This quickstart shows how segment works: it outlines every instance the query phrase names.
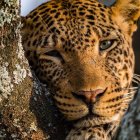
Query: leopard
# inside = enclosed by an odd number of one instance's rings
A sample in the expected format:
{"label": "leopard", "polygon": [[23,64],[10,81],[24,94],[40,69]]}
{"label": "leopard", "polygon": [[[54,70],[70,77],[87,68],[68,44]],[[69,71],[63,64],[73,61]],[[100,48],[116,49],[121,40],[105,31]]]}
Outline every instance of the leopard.
{"label": "leopard", "polygon": [[22,38],[23,47],[25,51],[25,55],[29,61],[31,67],[41,82],[47,84],[52,90],[52,97],[57,108],[69,122],[74,122],[73,127],[66,137],[66,140],[112,140],[115,136],[120,123],[132,100],[138,88],[132,85],[140,77],[134,73],[135,63],[135,57],[132,45],[133,34],[137,29],[137,25],[140,15],[140,0],[117,0],[112,5],[108,6],[97,0],[50,0],[50,1],[43,3],[32,11],[23,19]]}

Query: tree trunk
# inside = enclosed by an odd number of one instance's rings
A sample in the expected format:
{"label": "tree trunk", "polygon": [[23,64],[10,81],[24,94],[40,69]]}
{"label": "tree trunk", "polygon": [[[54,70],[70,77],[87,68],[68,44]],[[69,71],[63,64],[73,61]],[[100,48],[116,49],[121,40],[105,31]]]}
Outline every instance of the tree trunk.
{"label": "tree trunk", "polygon": [[121,126],[117,135],[117,136],[116,140],[140,140],[140,87],[139,90],[134,98],[133,102],[131,103],[127,113],[125,115],[122,121]]}
{"label": "tree trunk", "polygon": [[35,76],[33,78],[27,61],[25,57],[24,58],[24,53],[22,48],[20,31],[21,25],[19,13],[20,9],[20,0],[11,0],[7,1],[5,0],[1,0],[0,3],[0,112],[1,110],[0,117],[0,139],[16,139],[14,140],[22,139],[29,140],[27,139],[38,140],[48,139],[57,140],[63,140],[66,132],[66,128],[62,125],[64,120],[62,117],[58,119],[57,111],[53,105],[50,96],[51,96],[46,89],[46,87],[41,85]]}

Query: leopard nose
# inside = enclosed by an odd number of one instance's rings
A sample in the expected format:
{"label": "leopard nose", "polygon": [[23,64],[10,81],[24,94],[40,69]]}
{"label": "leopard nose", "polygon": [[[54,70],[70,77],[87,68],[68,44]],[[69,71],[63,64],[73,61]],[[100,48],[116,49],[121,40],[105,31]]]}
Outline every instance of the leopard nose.
{"label": "leopard nose", "polygon": [[80,91],[73,94],[75,94],[77,98],[82,98],[80,99],[84,100],[89,103],[90,102],[94,102],[104,94],[105,90],[106,89],[95,89],[97,90],[87,91]]}

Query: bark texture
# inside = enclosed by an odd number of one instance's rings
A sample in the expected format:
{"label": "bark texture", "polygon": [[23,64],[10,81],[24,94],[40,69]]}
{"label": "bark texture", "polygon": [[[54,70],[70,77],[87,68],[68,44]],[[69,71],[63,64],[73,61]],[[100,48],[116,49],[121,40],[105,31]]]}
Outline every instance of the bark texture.
{"label": "bark texture", "polygon": [[0,3],[0,139],[13,140],[26,140],[30,139],[35,140],[41,140],[45,139],[54,140],[61,140],[65,138],[66,128],[61,124],[64,124],[64,118],[54,114],[59,114],[53,105],[51,100],[50,95],[45,86],[40,83],[34,75],[32,79],[32,75],[28,63],[24,56],[24,54],[21,43],[21,39],[20,30],[21,26],[19,13],[20,9],[20,0],[1,0]]}
{"label": "bark texture", "polygon": [[125,115],[122,121],[122,123],[118,133],[117,136],[116,140],[140,140],[140,87],[135,97],[134,98],[134,99],[129,108],[127,113]]}

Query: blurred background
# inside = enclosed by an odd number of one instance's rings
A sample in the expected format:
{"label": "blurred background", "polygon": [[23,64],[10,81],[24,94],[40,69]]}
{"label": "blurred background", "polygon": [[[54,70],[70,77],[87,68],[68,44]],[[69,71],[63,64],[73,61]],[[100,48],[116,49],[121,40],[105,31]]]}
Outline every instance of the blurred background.
{"label": "blurred background", "polygon": [[22,16],[26,16],[28,13],[41,4],[49,0],[21,0],[21,14]]}
{"label": "blurred background", "polygon": [[[140,21],[139,24],[138,31],[134,33],[133,40],[133,45],[136,58],[136,66],[135,73],[140,74]],[[32,10],[36,7],[45,2],[49,0],[21,0],[21,15],[24,16],[25,16]],[[108,6],[112,5],[115,1],[116,0],[98,0]]]}

